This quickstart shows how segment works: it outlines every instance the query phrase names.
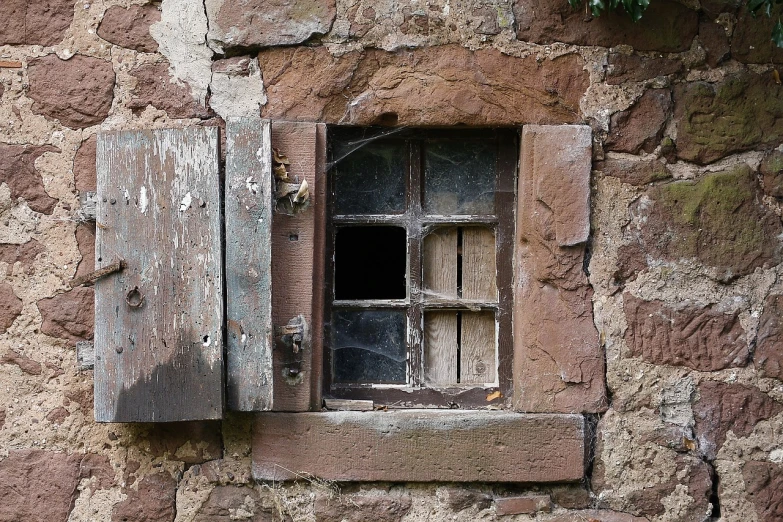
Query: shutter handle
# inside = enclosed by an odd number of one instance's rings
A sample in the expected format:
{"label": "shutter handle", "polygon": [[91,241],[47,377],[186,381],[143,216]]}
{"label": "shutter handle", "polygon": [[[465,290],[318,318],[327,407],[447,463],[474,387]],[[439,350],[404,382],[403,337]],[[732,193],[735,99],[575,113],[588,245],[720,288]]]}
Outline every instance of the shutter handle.
{"label": "shutter handle", "polygon": [[277,327],[277,331],[281,344],[289,350],[285,355],[286,362],[285,367],[285,372],[288,377],[296,378],[301,371],[303,352],[307,345],[306,339],[308,330],[305,318],[301,315],[289,320],[287,325]]}

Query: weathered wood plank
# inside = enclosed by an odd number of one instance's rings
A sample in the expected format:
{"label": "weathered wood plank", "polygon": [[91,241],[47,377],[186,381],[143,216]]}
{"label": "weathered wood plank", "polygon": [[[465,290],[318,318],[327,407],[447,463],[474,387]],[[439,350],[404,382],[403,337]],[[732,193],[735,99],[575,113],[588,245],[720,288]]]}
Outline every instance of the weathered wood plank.
{"label": "weathered wood plank", "polygon": [[374,402],[371,400],[360,400],[338,399],[324,399],[324,407],[329,410],[340,411],[372,411],[374,408]]}
{"label": "weathered wood plank", "polygon": [[[301,315],[308,326],[313,324],[313,308],[315,301],[313,287],[316,264],[314,259],[316,228],[313,204],[293,215],[277,212],[273,213],[272,240],[272,319],[275,326],[284,326],[292,319]],[[273,354],[274,376],[283,376],[273,380],[273,402],[275,411],[307,411],[314,407],[320,407],[320,403],[315,403],[311,384],[314,374],[312,365],[313,347],[311,338],[305,339],[300,352],[294,354],[290,347],[276,338]],[[290,163],[287,167],[289,177],[295,182],[307,181],[311,194],[320,189],[317,185],[326,181],[319,162],[319,147],[323,146],[319,137],[319,124],[292,122],[272,122],[272,147],[287,157]],[[322,335],[319,330],[312,335]]]}
{"label": "weathered wood plank", "polygon": [[261,411],[272,409],[273,364],[272,360],[273,332],[271,309],[271,246],[273,201],[272,170],[271,125],[269,120],[249,118],[229,118],[226,123],[227,142],[225,184],[226,270],[226,309],[228,330],[226,359],[227,371],[227,407],[239,411]]}
{"label": "weathered wood plank", "polygon": [[584,418],[580,415],[530,415],[488,411],[429,411],[416,410],[380,412],[262,413],[257,416],[253,437],[253,475],[256,480],[292,480],[303,474],[328,480],[410,482],[448,481],[461,482],[565,482],[582,480],[584,473]]}
{"label": "weathered wood plank", "polygon": [[97,150],[98,220],[96,239],[96,269],[123,258],[126,269],[96,281],[95,362],[95,419],[100,422],[156,422],[222,418],[223,401],[223,297],[217,128],[193,128],[178,130],[112,132],[99,134]]}
{"label": "weathered wood plank", "polygon": [[458,270],[458,230],[455,226],[436,230],[424,238],[422,251],[423,261],[423,282],[425,299],[432,298],[458,298],[457,282]]}
{"label": "weathered wood plank", "polygon": [[458,312],[450,311],[443,312],[425,312],[424,317],[424,371],[426,385],[449,385],[458,383],[457,364],[458,343],[457,332],[457,326]]}
{"label": "weathered wood plank", "polygon": [[466,299],[472,299],[490,301],[498,300],[495,238],[494,233],[491,229],[483,227],[466,227],[461,230],[463,235],[462,244],[462,297]]}
{"label": "weathered wood plank", "polygon": [[488,384],[497,382],[496,360],[495,317],[493,312],[463,312],[461,316],[460,365],[460,383],[475,384]]}

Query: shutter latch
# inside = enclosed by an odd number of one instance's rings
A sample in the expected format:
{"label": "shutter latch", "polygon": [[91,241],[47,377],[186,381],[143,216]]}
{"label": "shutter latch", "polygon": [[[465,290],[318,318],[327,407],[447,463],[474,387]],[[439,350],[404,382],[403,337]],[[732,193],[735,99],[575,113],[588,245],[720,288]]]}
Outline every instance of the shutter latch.
{"label": "shutter latch", "polygon": [[303,350],[307,347],[308,342],[308,332],[307,323],[304,316],[300,315],[289,320],[288,325],[277,327],[277,332],[281,344],[288,349],[285,355],[286,360],[285,367],[287,376],[291,378],[295,378],[299,375],[301,371]]}

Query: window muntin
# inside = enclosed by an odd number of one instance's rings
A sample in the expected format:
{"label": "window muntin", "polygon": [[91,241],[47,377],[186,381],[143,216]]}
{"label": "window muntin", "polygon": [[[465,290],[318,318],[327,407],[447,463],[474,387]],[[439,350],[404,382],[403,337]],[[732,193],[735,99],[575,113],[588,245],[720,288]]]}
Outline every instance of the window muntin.
{"label": "window muntin", "polygon": [[[421,405],[452,405],[456,396],[466,405],[479,405],[486,392],[510,389],[511,366],[510,283],[517,133],[504,130],[460,131],[398,131],[336,128],[331,131],[327,235],[325,365],[324,369],[325,397],[366,398]],[[405,230],[405,293],[373,293],[369,279],[398,279],[400,242],[391,247],[373,239],[374,231],[383,236],[392,229]],[[396,198],[400,182],[402,176],[402,206]],[[400,340],[400,316],[405,316],[404,334]],[[354,258],[367,258],[367,251],[372,262],[356,262]],[[351,238],[363,238],[367,241],[351,242]],[[404,357],[405,377],[400,371]],[[350,280],[361,289],[351,289]],[[376,369],[386,367],[388,374]]]}

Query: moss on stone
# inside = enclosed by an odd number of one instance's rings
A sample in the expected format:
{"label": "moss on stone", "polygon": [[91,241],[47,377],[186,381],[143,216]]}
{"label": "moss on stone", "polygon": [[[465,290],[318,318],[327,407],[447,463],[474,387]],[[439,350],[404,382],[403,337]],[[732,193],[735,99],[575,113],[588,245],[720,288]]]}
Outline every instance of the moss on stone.
{"label": "moss on stone", "polygon": [[681,181],[653,187],[649,196],[655,201],[654,219],[650,223],[653,227],[651,239],[669,258],[696,258],[708,265],[725,269],[729,277],[748,272],[778,254],[779,246],[777,236],[781,231],[780,220],[760,204],[760,194],[754,172],[745,164],[730,170],[705,176],[699,181]]}
{"label": "moss on stone", "polygon": [[677,148],[679,157],[700,163],[708,163],[732,153],[777,144],[783,136],[783,90],[768,78],[759,74],[743,73],[726,78],[723,82],[714,85],[703,82],[695,82],[678,87],[675,91],[675,116],[678,126]]}

